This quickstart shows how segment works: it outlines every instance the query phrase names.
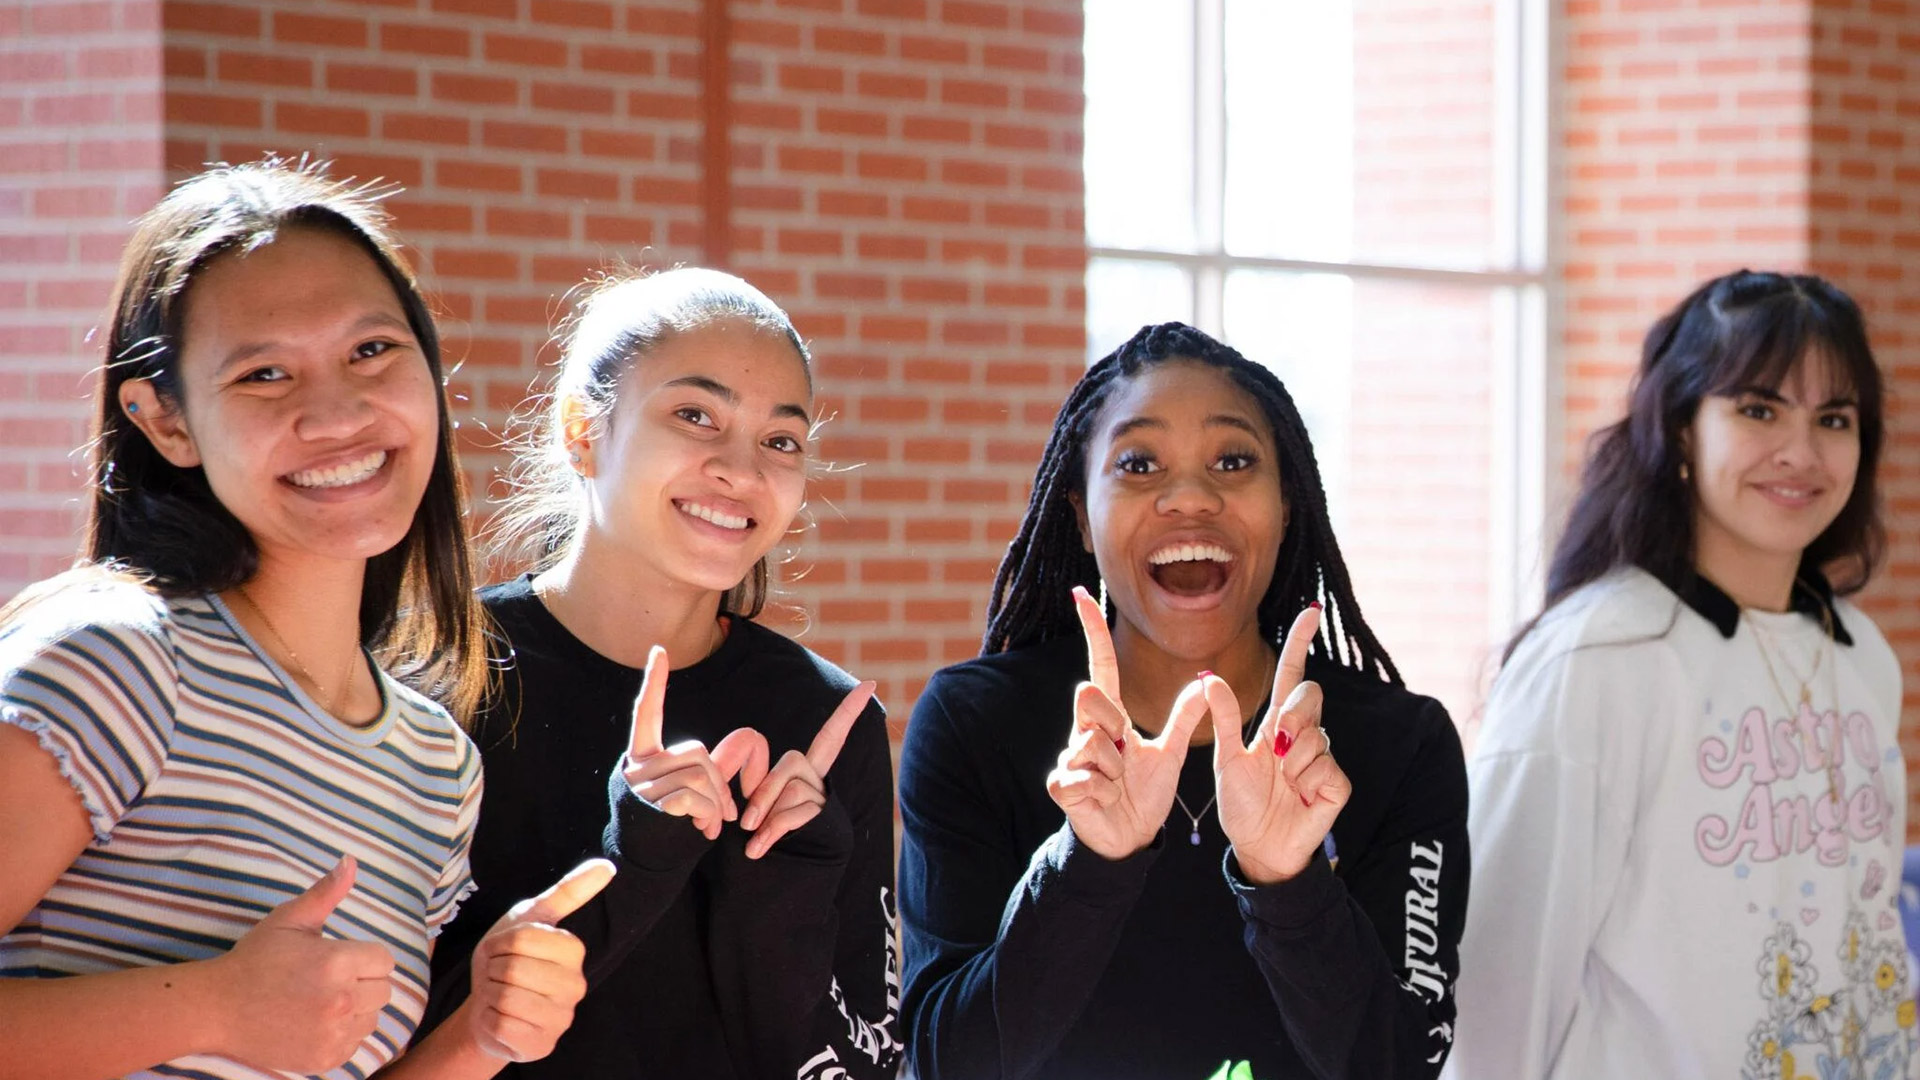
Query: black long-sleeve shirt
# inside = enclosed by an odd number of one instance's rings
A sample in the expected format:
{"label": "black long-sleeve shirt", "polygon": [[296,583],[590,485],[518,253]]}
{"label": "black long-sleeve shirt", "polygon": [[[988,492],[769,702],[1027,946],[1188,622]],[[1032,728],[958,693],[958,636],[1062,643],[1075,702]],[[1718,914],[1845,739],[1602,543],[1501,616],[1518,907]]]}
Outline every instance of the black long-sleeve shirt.
{"label": "black long-sleeve shirt", "polygon": [[[468,959],[479,938],[514,902],[543,890],[582,858],[606,854],[619,870],[602,894],[562,923],[586,943],[589,991],[550,1057],[505,1072],[522,1078],[892,1078],[899,1059],[893,913],[891,760],[882,709],[875,701],[860,715],[827,778],[828,800],[821,813],[756,861],[744,857],[746,834],[733,822],[710,844],[686,818],[662,814],[632,795],[616,767],[628,744],[633,703],[644,673],[595,653],[552,617],[523,578],[482,591],[482,601],[503,635],[501,677],[473,728],[488,783],[471,855],[476,891],[436,945],[433,999],[422,1031],[445,1017],[468,994]],[[710,747],[735,727],[752,726],[767,738],[774,763],[790,748],[804,751],[855,680],[793,641],[747,620],[733,619],[723,645],[700,662],[671,671],[662,719],[665,744],[697,738]]]}
{"label": "black long-sleeve shirt", "polygon": [[[1126,860],[1110,861],[1079,844],[1044,784],[1070,734],[1073,688],[1088,675],[1083,642],[1065,639],[953,666],[936,674],[914,708],[899,768],[903,839],[900,873],[909,1058],[917,1080],[1011,1080],[1022,1077],[1205,1080],[1225,1062],[1249,1062],[1257,1080],[1437,1076],[1451,1041],[1458,942],[1468,896],[1467,793],[1459,738],[1439,703],[1314,658],[1307,669],[1326,694],[1323,722],[1354,791],[1332,830],[1334,864],[1323,853],[1288,883],[1254,888],[1239,877],[1213,807],[1211,747],[1193,747],[1178,782],[1181,799],[1156,843]],[[1196,846],[1188,810],[1200,816]]]}

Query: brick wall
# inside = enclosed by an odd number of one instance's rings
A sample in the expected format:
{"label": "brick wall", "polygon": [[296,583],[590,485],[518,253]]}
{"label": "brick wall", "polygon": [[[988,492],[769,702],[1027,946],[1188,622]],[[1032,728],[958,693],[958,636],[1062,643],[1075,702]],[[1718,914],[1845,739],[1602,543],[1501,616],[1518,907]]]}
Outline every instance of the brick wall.
{"label": "brick wall", "polygon": [[81,458],[71,452],[84,439],[87,417],[83,395],[96,359],[83,340],[105,307],[124,236],[124,221],[151,205],[161,191],[159,3],[149,1],[36,3],[0,5],[0,596],[69,565],[77,538]]}
{"label": "brick wall", "polygon": [[[73,81],[99,95],[99,61],[84,69],[78,37],[37,4],[6,67],[0,120],[23,145],[26,117],[65,107],[71,125],[113,122],[115,157],[103,158],[79,137],[6,153],[37,170],[31,183],[0,174],[0,243],[16,244],[0,273],[0,397],[8,431],[0,458],[0,595],[64,565],[72,550],[78,480],[65,466],[82,433],[84,377],[97,360],[80,342],[100,306],[126,221],[157,197],[161,174],[175,180],[209,161],[308,151],[336,161],[335,172],[397,179],[408,191],[390,204],[441,310],[466,458],[478,491],[496,490],[497,432],[553,350],[548,339],[572,284],[615,259],[656,266],[720,256],[789,307],[817,354],[827,458],[861,467],[823,476],[810,502],[819,529],[800,544],[791,599],[816,617],[807,641],[880,683],[899,723],[932,668],[975,651],[991,572],[1016,519],[1055,404],[1082,367],[1084,250],[1080,177],[1080,12],[1073,0],[1005,4],[970,0],[732,0],[728,234],[717,238],[705,226],[715,188],[701,168],[711,98],[703,88],[701,0],[421,0],[231,3],[168,0],[148,5],[70,5],[111,35],[144,10],[145,67],[144,72],[143,157],[135,170],[121,117],[89,96],[63,105],[52,97]],[[85,169],[100,160],[119,186],[97,191]]]}
{"label": "brick wall", "polygon": [[1015,527],[1058,402],[1084,369],[1084,233],[1080,168],[1082,111],[1079,4],[861,1],[857,6],[837,3],[740,5],[735,24],[736,264],[785,300],[819,355],[827,459],[859,466],[821,480],[812,503],[819,533],[798,564],[809,574],[797,590],[818,616],[810,644],[882,684],[897,722],[934,667],[976,655],[993,571]]}
{"label": "brick wall", "polygon": [[[1901,741],[1909,760],[1920,758],[1920,438],[1915,401],[1920,394],[1920,226],[1915,226],[1920,178],[1920,5],[1868,0],[1820,0],[1812,17],[1808,265],[1842,284],[1864,307],[1873,344],[1892,391],[1881,485],[1891,536],[1889,559],[1862,601],[1902,657],[1907,701]],[[1920,791],[1910,791],[1909,837],[1920,837]]]}

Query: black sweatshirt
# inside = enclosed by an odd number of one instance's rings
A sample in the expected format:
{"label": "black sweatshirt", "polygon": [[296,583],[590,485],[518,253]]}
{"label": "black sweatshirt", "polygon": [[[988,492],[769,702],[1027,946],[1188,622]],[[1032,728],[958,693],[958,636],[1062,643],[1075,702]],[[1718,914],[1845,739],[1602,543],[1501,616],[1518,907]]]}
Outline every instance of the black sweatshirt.
{"label": "black sweatshirt", "polygon": [[1438,702],[1314,658],[1307,669],[1325,692],[1324,725],[1354,791],[1331,831],[1336,867],[1322,854],[1288,883],[1256,888],[1240,879],[1214,809],[1211,746],[1194,746],[1180,775],[1179,796],[1200,819],[1196,846],[1188,813],[1176,804],[1152,847],[1116,863],[1079,844],[1044,784],[1071,732],[1073,688],[1088,675],[1084,643],[1073,637],[957,665],[937,672],[915,707],[899,766],[903,840],[900,874],[905,970],[903,1001],[912,1066],[917,1080],[991,1080],[1023,1077],[1206,1080],[1225,1062],[1249,1062],[1256,1079],[1435,1077],[1451,1043],[1457,952],[1468,888],[1467,789],[1458,734]]}
{"label": "black sweatshirt", "polygon": [[[504,1072],[524,1078],[891,1078],[900,1058],[893,937],[891,760],[883,713],[877,700],[859,717],[827,778],[828,801],[820,814],[757,861],[744,857],[746,834],[733,822],[710,844],[686,818],[662,814],[632,795],[616,767],[628,746],[632,709],[644,673],[594,653],[547,612],[524,578],[483,590],[482,602],[512,650],[472,732],[485,766],[486,791],[472,849],[472,872],[479,887],[435,946],[433,995],[422,1032],[446,1017],[468,994],[468,961],[475,943],[512,904],[545,889],[583,858],[606,854],[619,870],[602,894],[562,923],[586,943],[589,991],[551,1056]],[[800,645],[750,621],[732,618],[725,642],[705,660],[671,672],[663,713],[664,744],[696,738],[711,747],[733,728],[751,726],[768,738],[772,763],[790,748],[803,751],[856,680]]]}

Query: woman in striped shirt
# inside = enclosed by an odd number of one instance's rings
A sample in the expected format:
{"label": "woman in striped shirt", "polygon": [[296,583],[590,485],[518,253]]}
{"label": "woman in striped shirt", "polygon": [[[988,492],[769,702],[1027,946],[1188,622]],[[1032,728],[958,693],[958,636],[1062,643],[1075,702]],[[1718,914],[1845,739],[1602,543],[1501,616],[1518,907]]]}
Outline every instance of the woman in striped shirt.
{"label": "woman in striped shirt", "polygon": [[[434,326],[369,191],[274,161],[208,172],[176,188],[139,222],[122,263],[93,430],[90,520],[80,569],[30,588],[0,612],[0,988],[0,1077],[260,1077],[290,1071],[364,1078],[400,1057],[423,1009],[432,939],[470,888],[467,851],[481,791],[478,755],[449,713],[372,662],[402,657],[406,681],[465,706],[483,679],[458,480]],[[583,990],[579,941],[549,925],[603,886],[612,868],[599,862],[505,916],[475,950],[479,985],[466,1022],[446,1025],[390,1075],[485,1076],[550,1048]]]}

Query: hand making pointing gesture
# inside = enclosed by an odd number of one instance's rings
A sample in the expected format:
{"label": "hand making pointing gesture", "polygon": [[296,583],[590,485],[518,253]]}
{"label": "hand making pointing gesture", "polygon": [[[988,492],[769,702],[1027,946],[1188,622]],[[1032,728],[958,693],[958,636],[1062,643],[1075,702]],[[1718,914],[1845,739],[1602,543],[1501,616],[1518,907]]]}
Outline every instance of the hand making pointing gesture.
{"label": "hand making pointing gesture", "polygon": [[1241,709],[1227,681],[1211,674],[1201,680],[1215,732],[1214,764],[1220,820],[1244,877],[1252,884],[1269,884],[1291,878],[1303,870],[1322,843],[1351,793],[1351,783],[1330,755],[1330,740],[1321,726],[1322,694],[1317,684],[1304,679],[1308,648],[1320,623],[1318,606],[1300,612],[1288,632],[1277,664],[1269,707],[1251,742],[1243,743]]}
{"label": "hand making pointing gesture", "polygon": [[1171,811],[1179,777],[1194,730],[1208,709],[1198,681],[1185,688],[1175,701],[1159,737],[1149,740],[1138,735],[1121,702],[1118,667],[1111,635],[1100,606],[1082,587],[1074,588],[1074,602],[1088,643],[1089,677],[1075,692],[1073,732],[1046,784],[1050,796],[1065,813],[1078,840],[1108,859],[1124,859],[1151,844]]}
{"label": "hand making pointing gesture", "polygon": [[740,819],[742,828],[755,834],[746,847],[746,855],[753,860],[765,854],[783,836],[801,827],[818,814],[826,802],[824,778],[843,747],[853,725],[871,698],[877,684],[867,680],[856,685],[829,717],[804,754],[790,749],[764,778],[742,775],[742,790],[750,800]]}
{"label": "hand making pointing gesture", "polygon": [[732,778],[738,773],[749,790],[767,773],[768,748],[764,737],[749,727],[731,731],[710,752],[699,740],[687,740],[664,748],[662,730],[668,670],[667,651],[656,644],[649,652],[640,692],[635,699],[629,749],[621,770],[633,794],[666,814],[687,817],[710,840],[718,838],[723,822],[739,818],[731,787]]}
{"label": "hand making pointing gesture", "polygon": [[[780,838],[808,823],[826,803],[825,777],[836,760],[853,725],[873,695],[875,682],[858,683],[829,717],[804,754],[792,749],[769,771],[769,747],[764,735],[751,728],[736,728],[709,750],[695,739],[664,747],[662,729],[669,660],[663,647],[655,646],[649,653],[641,690],[635,702],[629,749],[621,770],[633,794],[665,813],[687,817],[709,840],[718,838],[723,822],[737,820],[752,836],[745,853],[755,860],[765,854]],[[743,817],[733,798],[732,782],[737,775],[748,803]]]}

